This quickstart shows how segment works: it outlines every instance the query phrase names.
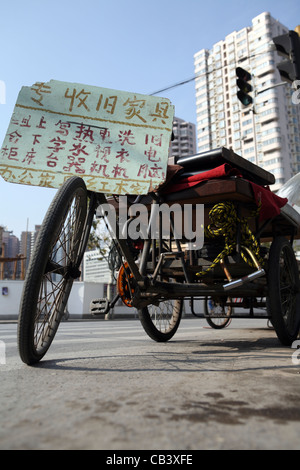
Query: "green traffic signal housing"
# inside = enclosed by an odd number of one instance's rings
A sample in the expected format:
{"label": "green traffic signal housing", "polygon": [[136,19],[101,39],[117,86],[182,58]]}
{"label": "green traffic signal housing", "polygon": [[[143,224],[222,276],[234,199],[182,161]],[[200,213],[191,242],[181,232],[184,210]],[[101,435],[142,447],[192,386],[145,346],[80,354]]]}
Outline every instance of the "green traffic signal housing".
{"label": "green traffic signal housing", "polygon": [[295,31],[290,31],[287,33],[273,38],[274,44],[279,55],[283,56],[285,59],[276,65],[279,72],[282,80],[292,83],[295,79],[296,80],[300,79],[300,39],[298,35]]}
{"label": "green traffic signal housing", "polygon": [[252,91],[253,91],[253,87],[252,86],[249,82],[252,78],[251,74],[247,71],[240,67],[236,67],[236,75],[238,78],[236,81],[237,85],[239,89],[237,93],[238,98],[245,107],[249,106],[253,103],[253,99],[251,95],[248,94]]}

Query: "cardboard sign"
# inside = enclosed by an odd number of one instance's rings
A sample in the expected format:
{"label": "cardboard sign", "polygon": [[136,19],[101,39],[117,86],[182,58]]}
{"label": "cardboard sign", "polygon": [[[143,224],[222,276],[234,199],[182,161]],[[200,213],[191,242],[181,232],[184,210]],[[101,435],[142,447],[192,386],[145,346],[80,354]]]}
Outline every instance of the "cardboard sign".
{"label": "cardboard sign", "polygon": [[84,85],[52,80],[46,83],[42,82],[21,89],[0,153],[0,173],[6,181],[22,184],[58,188],[71,176],[76,175],[83,178],[89,190],[106,193],[123,194],[143,194],[162,183],[165,179],[174,112],[174,108],[168,99]]}

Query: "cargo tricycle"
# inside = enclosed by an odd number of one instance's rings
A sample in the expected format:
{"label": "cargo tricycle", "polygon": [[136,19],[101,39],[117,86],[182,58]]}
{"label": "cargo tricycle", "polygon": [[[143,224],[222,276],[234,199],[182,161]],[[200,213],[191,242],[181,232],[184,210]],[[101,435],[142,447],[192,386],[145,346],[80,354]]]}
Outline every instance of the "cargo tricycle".
{"label": "cargo tricycle", "polygon": [[[157,342],[166,342],[174,336],[181,321],[184,302],[188,301],[193,312],[198,299],[202,299],[220,307],[216,317],[225,317],[228,322],[228,308],[235,305],[237,298],[239,308],[243,308],[254,318],[256,309],[264,309],[281,343],[289,347],[298,336],[300,322],[300,288],[298,264],[292,243],[300,236],[300,215],[286,201],[270,191],[269,186],[275,182],[273,175],[224,147],[204,153],[180,159],[170,168],[166,182],[157,189],[138,197],[129,195],[126,199],[128,217],[124,224],[120,219],[120,196],[87,191],[84,180],[79,176],[71,176],[57,192],[43,222],[28,269],[21,302],[18,329],[18,340],[21,359],[29,365],[41,360],[50,346],[63,316],[74,280],[80,277],[82,262],[95,214],[106,220],[109,206],[115,211],[117,221],[112,240],[120,260],[117,282],[117,294],[114,299],[91,299],[91,312],[96,315],[106,315],[120,297],[127,307],[136,308],[142,325],[148,335]],[[185,230],[179,230],[174,209],[174,204],[179,211],[187,206],[189,211],[184,223],[194,228],[201,213],[202,244],[198,246],[193,238],[187,239]],[[134,209],[144,207],[149,216],[142,229],[137,231],[139,212]],[[136,227],[131,232],[138,235],[134,241],[124,234],[130,232],[130,227]],[[158,214],[158,220],[153,231],[153,213]],[[207,314],[213,319],[216,309]],[[198,205],[203,211],[197,212]]]}

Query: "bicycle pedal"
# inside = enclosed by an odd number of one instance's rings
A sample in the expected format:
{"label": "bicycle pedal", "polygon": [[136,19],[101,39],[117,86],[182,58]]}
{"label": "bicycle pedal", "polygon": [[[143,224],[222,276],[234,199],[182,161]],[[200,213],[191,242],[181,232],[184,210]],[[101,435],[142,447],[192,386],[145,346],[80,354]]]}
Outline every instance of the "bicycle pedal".
{"label": "bicycle pedal", "polygon": [[107,314],[110,308],[110,306],[109,302],[107,298],[102,298],[98,299],[95,299],[91,301],[90,306],[90,313],[93,315],[103,315]]}

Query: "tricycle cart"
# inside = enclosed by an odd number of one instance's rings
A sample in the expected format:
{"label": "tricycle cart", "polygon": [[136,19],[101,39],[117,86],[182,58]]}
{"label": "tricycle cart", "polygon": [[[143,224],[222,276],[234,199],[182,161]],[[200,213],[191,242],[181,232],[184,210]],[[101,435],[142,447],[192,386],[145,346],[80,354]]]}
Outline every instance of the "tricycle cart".
{"label": "tricycle cart", "polygon": [[[151,215],[154,206],[171,207],[175,202],[180,208],[187,204],[192,208],[190,223],[195,227],[196,205],[202,205],[204,209],[204,244],[196,249],[184,234],[179,237],[174,222],[174,213],[170,211],[160,212],[157,236],[151,237],[148,230],[137,248],[124,236],[118,220],[114,241],[115,247],[120,255],[121,263],[117,281],[118,295],[112,301],[98,299],[92,303],[92,310],[99,315],[106,314],[120,296],[126,305],[137,309],[141,323],[149,336],[156,341],[168,341],[173,337],[180,323],[184,299],[189,299],[192,306],[195,299],[212,299],[213,303],[226,307],[233,305],[233,299],[240,298],[239,307],[243,307],[252,314],[255,307],[265,307],[269,318],[281,343],[288,346],[297,338],[300,324],[300,290],[298,266],[293,247],[294,239],[299,238],[300,216],[292,207],[264,186],[274,183],[274,176],[224,148],[180,160],[173,169],[175,174],[168,183],[143,197],[127,197],[129,218],[126,222],[127,228],[136,221],[135,205],[143,204]],[[113,207],[119,216],[119,196],[106,197],[103,193],[88,191],[82,178],[73,176],[59,189],[44,219],[27,272],[20,310],[18,336],[20,356],[26,364],[37,363],[48,350],[63,316],[73,281],[80,276],[80,268],[95,213],[105,218],[101,207]],[[161,229],[167,218],[170,230],[167,237]]]}

